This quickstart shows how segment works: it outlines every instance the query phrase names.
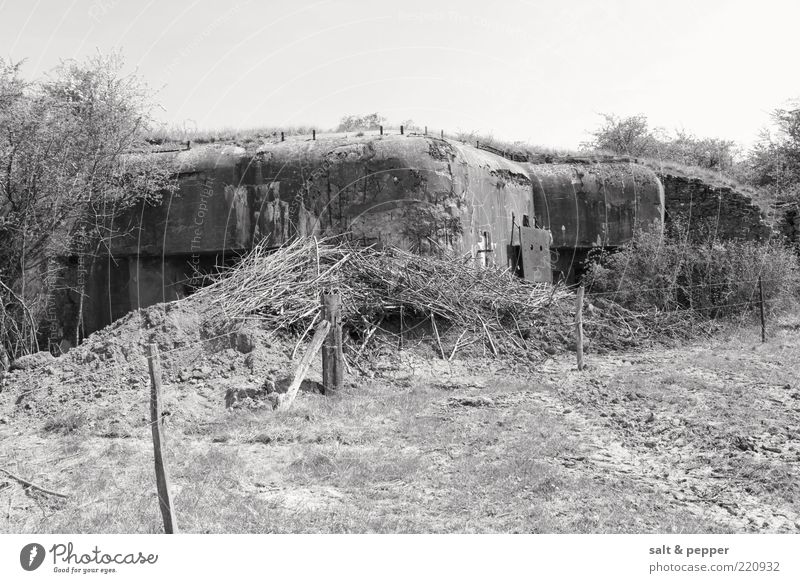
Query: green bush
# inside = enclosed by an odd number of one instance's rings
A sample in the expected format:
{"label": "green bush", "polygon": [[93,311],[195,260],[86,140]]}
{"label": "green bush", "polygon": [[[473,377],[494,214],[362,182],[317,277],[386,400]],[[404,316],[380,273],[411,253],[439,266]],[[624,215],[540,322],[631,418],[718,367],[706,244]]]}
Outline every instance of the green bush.
{"label": "green bush", "polygon": [[691,243],[687,233],[678,229],[678,233],[664,237],[656,233],[638,232],[630,243],[614,253],[600,252],[589,258],[584,281],[590,293],[610,299],[632,310],[641,311],[656,309],[663,311],[694,310],[699,318],[708,319],[738,315],[757,306],[759,301],[758,278],[762,278],[767,310],[780,311],[797,301],[800,285],[800,267],[797,256],[782,243],[776,240],[766,242],[744,241],[716,241],[709,239],[701,244]]}

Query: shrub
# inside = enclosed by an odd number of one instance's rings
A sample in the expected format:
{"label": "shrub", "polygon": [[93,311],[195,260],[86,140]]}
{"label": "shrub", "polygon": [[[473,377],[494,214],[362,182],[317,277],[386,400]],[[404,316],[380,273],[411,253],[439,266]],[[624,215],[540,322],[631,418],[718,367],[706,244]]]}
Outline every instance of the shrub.
{"label": "shrub", "polygon": [[709,238],[701,244],[691,242],[685,230],[678,228],[674,234],[663,237],[656,233],[638,232],[631,242],[614,253],[601,252],[590,258],[585,277],[590,293],[604,296],[632,310],[646,311],[654,308],[661,311],[694,310],[698,317],[705,319],[734,316],[759,305],[758,278],[762,277],[765,301],[769,310],[778,311],[787,307],[797,299],[800,286],[800,268],[796,255],[780,241],[715,241]]}
{"label": "shrub", "polygon": [[361,130],[375,130],[386,123],[386,119],[376,112],[365,115],[350,115],[342,117],[339,125],[336,130],[338,132],[347,132]]}
{"label": "shrub", "polygon": [[676,130],[673,135],[661,129],[652,130],[645,115],[638,115],[627,117],[619,117],[612,114],[602,114],[605,121],[603,126],[591,133],[594,139],[583,144],[584,148],[612,152],[619,155],[651,158],[675,162],[684,165],[728,172],[734,170],[737,151],[736,142],[715,138],[700,138],[683,130]]}

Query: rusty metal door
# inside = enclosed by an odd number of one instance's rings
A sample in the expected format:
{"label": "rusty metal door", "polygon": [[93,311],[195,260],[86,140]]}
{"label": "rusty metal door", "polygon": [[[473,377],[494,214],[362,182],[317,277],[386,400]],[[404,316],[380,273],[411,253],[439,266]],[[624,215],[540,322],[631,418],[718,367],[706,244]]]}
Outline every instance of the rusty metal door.
{"label": "rusty metal door", "polygon": [[540,283],[552,283],[552,270],[550,260],[550,253],[551,235],[549,230],[539,229],[532,227],[519,227],[522,260],[523,276],[525,280]]}

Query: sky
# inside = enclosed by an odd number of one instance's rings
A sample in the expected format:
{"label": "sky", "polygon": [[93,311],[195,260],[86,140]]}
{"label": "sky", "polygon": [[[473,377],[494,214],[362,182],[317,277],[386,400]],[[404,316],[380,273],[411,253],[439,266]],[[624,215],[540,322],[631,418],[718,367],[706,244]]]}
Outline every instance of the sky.
{"label": "sky", "polygon": [[379,112],[395,124],[410,119],[433,130],[482,132],[507,141],[521,141],[557,148],[576,148],[602,121],[600,114],[646,115],[654,127],[686,130],[698,136],[731,139],[747,147],[769,123],[769,112],[800,96],[800,45],[795,38],[800,6],[797,1],[609,0],[485,1],[405,0],[387,3],[376,0],[138,0],[0,0],[0,57],[14,61],[25,59],[24,75],[38,79],[61,60],[120,50],[128,71],[138,73],[155,91],[156,117],[164,123],[192,129],[241,128],[304,125],[332,128],[345,115]]}

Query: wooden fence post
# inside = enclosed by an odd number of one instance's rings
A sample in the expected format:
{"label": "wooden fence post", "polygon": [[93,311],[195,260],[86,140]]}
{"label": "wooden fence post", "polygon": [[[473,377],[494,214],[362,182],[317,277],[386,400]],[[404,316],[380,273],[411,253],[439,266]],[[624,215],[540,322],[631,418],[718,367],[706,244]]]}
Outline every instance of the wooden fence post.
{"label": "wooden fence post", "polygon": [[765,314],[763,285],[761,276],[760,275],[758,281],[760,301],[760,308],[761,332],[762,343],[766,342]]}
{"label": "wooden fence post", "polygon": [[401,305],[399,312],[400,322],[398,348],[401,352],[404,347],[404,306]]}
{"label": "wooden fence post", "polygon": [[156,483],[160,510],[162,515],[165,534],[173,534],[179,532],[177,521],[173,511],[171,498],[169,490],[169,479],[167,469],[164,462],[164,449],[163,423],[161,405],[161,372],[158,349],[156,345],[152,343],[148,345],[148,365],[151,382],[151,398],[150,402],[151,424],[154,452]]}
{"label": "wooden fence post", "polygon": [[583,307],[584,287],[582,284],[578,289],[576,299],[575,333],[575,335],[577,362],[577,367],[579,371],[584,369],[583,354],[583,326],[582,317]]}
{"label": "wooden fence post", "polygon": [[323,384],[326,395],[334,394],[342,388],[343,382],[343,369],[341,307],[341,297],[339,293],[323,293],[322,299],[324,318],[330,325],[330,329],[323,344],[322,353]]}

